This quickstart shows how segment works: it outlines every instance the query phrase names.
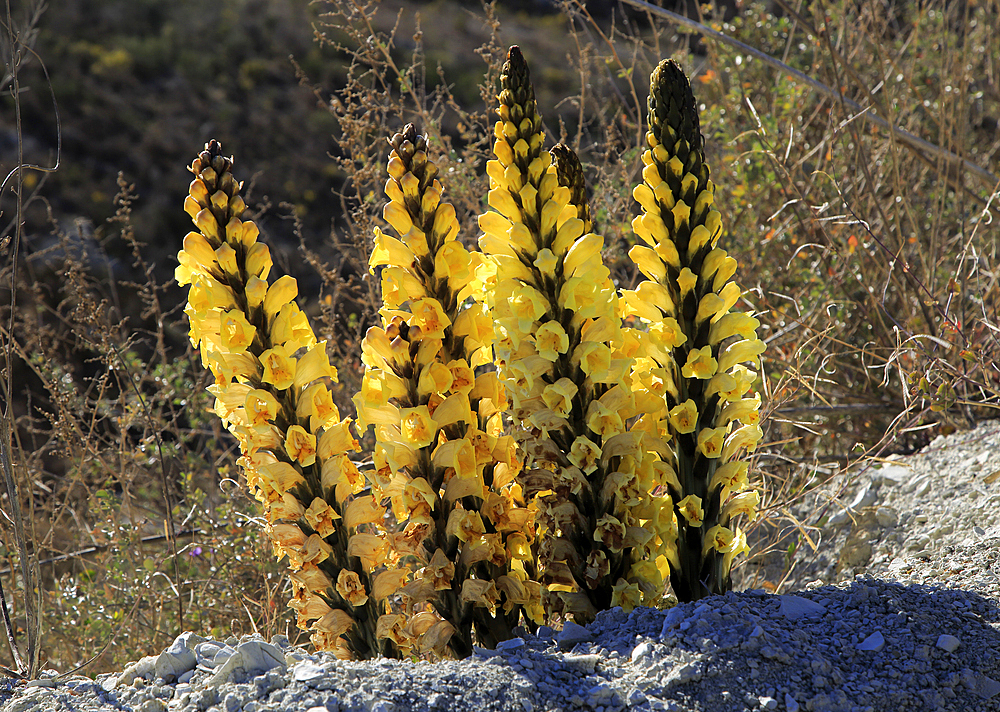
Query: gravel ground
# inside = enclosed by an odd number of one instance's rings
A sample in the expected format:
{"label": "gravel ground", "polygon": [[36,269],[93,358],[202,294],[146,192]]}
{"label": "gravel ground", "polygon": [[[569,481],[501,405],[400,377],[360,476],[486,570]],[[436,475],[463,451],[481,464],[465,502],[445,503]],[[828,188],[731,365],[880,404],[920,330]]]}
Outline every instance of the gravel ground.
{"label": "gravel ground", "polygon": [[607,611],[588,627],[574,626],[508,641],[497,651],[478,650],[469,660],[434,664],[392,661],[346,662],[292,648],[284,638],[211,641],[187,632],[159,656],[142,659],[120,673],[89,678],[48,678],[0,692],[1,712],[47,712],[57,710],[133,710],[137,712],[211,712],[464,710],[517,712],[651,710],[714,712],[773,710],[823,712],[923,710],[1000,711],[1000,482],[990,476],[1000,469],[1000,421],[936,441],[920,453],[833,482],[813,492],[792,512],[817,549],[801,544],[790,557],[784,552],[797,535],[768,524],[759,535],[781,538],[782,553],[759,559],[759,566],[746,568],[743,579],[781,582],[777,594],[749,589],[667,610]]}

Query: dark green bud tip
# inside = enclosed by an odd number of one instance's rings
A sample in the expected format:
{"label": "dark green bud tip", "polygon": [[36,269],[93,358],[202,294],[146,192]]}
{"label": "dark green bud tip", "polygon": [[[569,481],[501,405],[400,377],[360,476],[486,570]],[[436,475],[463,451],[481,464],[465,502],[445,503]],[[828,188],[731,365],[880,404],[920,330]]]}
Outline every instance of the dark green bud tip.
{"label": "dark green bud tip", "polygon": [[[535,99],[528,66],[518,46],[514,45],[509,48],[507,58],[501,70],[501,102],[506,104],[519,106],[522,114],[529,118],[533,118],[535,111]],[[505,96],[506,91],[510,93]]]}
{"label": "dark green bud tip", "polygon": [[661,62],[651,74],[650,83],[650,93],[648,103],[650,129],[669,152],[677,154],[686,165],[689,151],[701,153],[703,149],[703,138],[701,134],[699,117],[694,95],[689,80],[680,66],[675,60],[669,59]]}
{"label": "dark green bud tip", "polygon": [[571,192],[571,203],[577,207],[578,217],[585,222],[585,231],[590,232],[592,223],[587,194],[585,174],[581,163],[576,153],[569,147],[559,142],[551,149],[551,153],[559,184],[569,188]]}

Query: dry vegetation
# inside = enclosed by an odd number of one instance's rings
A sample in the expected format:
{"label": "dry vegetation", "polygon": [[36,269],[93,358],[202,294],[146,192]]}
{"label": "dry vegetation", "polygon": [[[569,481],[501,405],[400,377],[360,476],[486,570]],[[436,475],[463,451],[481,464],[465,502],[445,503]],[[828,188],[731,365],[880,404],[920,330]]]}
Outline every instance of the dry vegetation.
{"label": "dry vegetation", "polygon": [[[680,35],[676,26],[628,7],[601,18],[568,1],[558,13],[529,16],[508,8],[435,2],[414,10],[408,3],[314,2],[306,11],[290,0],[227,0],[195,14],[189,2],[131,1],[92,17],[84,2],[45,11],[35,2],[4,22],[5,89],[0,140],[3,175],[2,293],[4,464],[18,488],[3,491],[3,582],[13,628],[32,667],[26,640],[38,633],[39,663],[65,671],[99,655],[87,672],[111,669],[162,648],[183,628],[211,635],[297,633],[288,610],[284,566],[273,560],[234,464],[234,443],[211,412],[206,376],[184,337],[181,293],[171,282],[174,255],[186,230],[184,166],[213,135],[233,154],[279,268],[298,278],[319,338],[329,338],[342,383],[336,396],[345,414],[359,383],[359,340],[376,313],[377,284],[363,278],[372,227],[380,224],[385,138],[409,121],[429,136],[470,245],[487,188],[484,170],[498,68],[507,44],[519,44],[530,61],[549,136],[577,149],[589,174],[596,227],[610,246],[605,257],[622,287],[636,280],[627,260],[645,106],[645,77],[660,58],[673,54],[693,77],[729,251],[738,259],[747,308],[757,309],[764,327],[767,437],[755,463],[769,523],[781,529],[789,502],[833,472],[918,447],[935,435],[992,416],[998,402],[997,177],[1000,173],[1000,2],[808,2],[785,8],[745,3],[728,23],[708,15],[704,23],[799,70],[931,145],[920,151],[841,102],[730,46]],[[41,561],[36,570],[38,627],[30,624],[21,565]],[[23,512],[25,549],[18,547],[17,512]]]}

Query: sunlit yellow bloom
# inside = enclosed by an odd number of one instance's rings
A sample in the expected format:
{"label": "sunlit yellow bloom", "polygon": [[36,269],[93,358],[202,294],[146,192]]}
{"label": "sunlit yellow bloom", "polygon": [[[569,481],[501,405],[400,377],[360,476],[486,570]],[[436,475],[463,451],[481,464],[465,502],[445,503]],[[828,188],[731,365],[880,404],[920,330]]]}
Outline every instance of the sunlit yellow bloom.
{"label": "sunlit yellow bloom", "polygon": [[763,341],[755,339],[738,341],[728,345],[718,359],[719,371],[728,372],[733,366],[738,364],[749,363],[756,368],[759,362],[759,355],[765,351],[766,347]]}
{"label": "sunlit yellow bloom", "polygon": [[283,462],[263,463],[257,467],[257,471],[262,481],[266,482],[273,490],[280,494],[284,494],[305,481],[301,473],[290,464]]}
{"label": "sunlit yellow bloom", "polygon": [[315,462],[316,454],[316,437],[299,425],[292,425],[287,429],[284,445],[285,450],[289,457],[303,466],[309,466]]}
{"label": "sunlit yellow bloom", "polygon": [[509,302],[511,310],[517,318],[520,331],[527,333],[531,331],[533,323],[548,311],[548,303],[540,293],[532,287],[524,285],[516,285]]}
{"label": "sunlit yellow bloom", "polygon": [[312,502],[303,515],[307,523],[323,538],[329,537],[335,530],[333,522],[338,516],[328,503],[322,499],[317,497]]}
{"label": "sunlit yellow bloom", "polygon": [[716,525],[709,529],[705,536],[702,553],[703,557],[713,548],[720,553],[726,553],[732,550],[735,539],[735,535],[733,531],[727,527]]}
{"label": "sunlit yellow bloom", "polygon": [[341,503],[350,495],[361,491],[365,485],[365,479],[353,461],[345,454],[335,456],[323,461],[321,471],[321,486],[328,497],[332,490],[337,502]]}
{"label": "sunlit yellow bloom", "polygon": [[273,385],[277,390],[286,390],[293,385],[296,371],[296,359],[289,355],[287,348],[283,345],[277,345],[263,352],[259,358],[264,370],[262,377],[263,382]]}
{"label": "sunlit yellow bloom", "polygon": [[383,268],[381,275],[381,289],[384,305],[392,310],[407,301],[425,296],[424,286],[420,279],[409,270],[393,266]]}
{"label": "sunlit yellow bloom", "polygon": [[755,424],[759,422],[760,415],[759,411],[761,403],[761,398],[759,393],[753,396],[753,397],[727,403],[720,412],[719,419],[722,424],[727,425],[731,422],[738,420],[745,424]]}
{"label": "sunlit yellow bloom", "polygon": [[689,292],[693,290],[697,284],[698,276],[692,272],[690,268],[685,266],[680,272],[677,278],[677,282],[682,298],[686,296]]}
{"label": "sunlit yellow bloom", "polygon": [[534,265],[544,277],[553,277],[558,263],[558,257],[548,248],[544,248],[538,252],[534,262]]}
{"label": "sunlit yellow bloom", "polygon": [[309,429],[314,432],[318,432],[322,428],[326,428],[333,422],[339,421],[339,411],[333,401],[331,392],[326,383],[320,382],[308,386],[300,395],[296,406],[297,416],[301,419],[309,418]]}
{"label": "sunlit yellow bloom", "polygon": [[740,492],[744,490],[749,486],[748,475],[749,463],[745,461],[735,461],[725,463],[716,469],[709,486],[710,491],[721,484],[724,489],[723,497],[729,492]]}
{"label": "sunlit yellow bloom", "polygon": [[752,490],[735,495],[723,506],[720,518],[726,520],[741,513],[745,513],[752,522],[757,517],[757,511],[760,504],[760,496],[759,492]]}
{"label": "sunlit yellow bloom", "polygon": [[453,290],[458,285],[469,279],[472,275],[471,270],[471,258],[467,249],[459,241],[454,241],[444,244],[435,255],[435,275],[439,278],[450,280]]}
{"label": "sunlit yellow bloom", "polygon": [[371,495],[359,496],[352,499],[342,511],[345,525],[352,530],[363,524],[380,523],[386,514],[385,508]]}
{"label": "sunlit yellow bloom", "polygon": [[450,362],[446,365],[450,372],[452,379],[448,389],[455,393],[460,393],[468,396],[475,385],[475,373],[464,359],[457,359]]}
{"label": "sunlit yellow bloom", "polygon": [[336,588],[337,592],[350,604],[355,607],[363,605],[367,602],[368,596],[358,574],[347,569],[341,569],[337,579]]}
{"label": "sunlit yellow bloom", "polygon": [[351,419],[349,418],[328,427],[319,438],[317,452],[321,460],[325,460],[345,452],[356,452],[362,448],[351,432]]}
{"label": "sunlit yellow bloom", "polygon": [[374,599],[380,601],[396,593],[406,581],[410,573],[408,569],[392,569],[379,573],[375,578],[372,584],[372,590],[371,594]]}
{"label": "sunlit yellow bloom", "polygon": [[268,390],[256,389],[248,392],[244,403],[249,425],[264,425],[274,421],[280,409],[277,399]]}
{"label": "sunlit yellow bloom", "polygon": [[535,346],[539,356],[550,361],[556,361],[561,353],[565,353],[569,344],[569,338],[561,324],[553,319],[539,326],[535,333]]}
{"label": "sunlit yellow bloom", "polygon": [[624,427],[620,414],[616,411],[609,408],[599,401],[591,401],[587,414],[587,426],[594,432],[604,437],[607,437],[618,433],[622,431]]}
{"label": "sunlit yellow bloom", "polygon": [[348,556],[359,556],[366,571],[371,571],[384,563],[387,559],[388,543],[385,538],[375,534],[367,533],[356,533],[350,537],[348,544]]}
{"label": "sunlit yellow bloom", "polygon": [[726,431],[725,427],[718,428],[704,428],[698,432],[698,451],[707,458],[719,458],[722,453]]}
{"label": "sunlit yellow bloom", "polygon": [[451,325],[451,321],[444,312],[440,302],[430,297],[412,300],[411,305],[412,318],[410,325],[419,327],[421,339],[439,339],[444,337],[444,329]]}
{"label": "sunlit yellow bloom", "polygon": [[374,275],[374,267],[381,265],[387,265],[408,268],[413,264],[415,258],[413,252],[401,241],[385,234],[377,226],[374,231],[375,235],[375,242],[373,251],[369,259],[370,273]]}
{"label": "sunlit yellow bloom", "polygon": [[725,553],[723,557],[723,565],[727,570],[731,567],[733,558],[738,555],[744,553],[749,553],[749,547],[747,543],[745,533],[738,527],[736,526],[734,538],[730,551]]}
{"label": "sunlit yellow bloom", "polygon": [[589,474],[594,471],[601,456],[601,449],[593,442],[584,436],[578,436],[574,441],[568,456],[569,461],[580,468],[585,474]]}
{"label": "sunlit yellow bloom", "polygon": [[243,313],[237,309],[232,309],[222,315],[220,320],[222,347],[230,351],[245,351],[253,341],[256,331],[256,327],[249,323]]}
{"label": "sunlit yellow bloom", "polygon": [[577,385],[569,378],[563,377],[553,384],[550,384],[545,387],[542,394],[542,398],[548,408],[560,416],[567,417],[572,410],[574,397],[577,393],[578,389]]}
{"label": "sunlit yellow bloom", "polygon": [[630,583],[623,579],[619,579],[613,586],[611,604],[613,606],[621,606],[625,613],[629,613],[641,604],[642,596],[639,586],[635,583]]}
{"label": "sunlit yellow bloom", "polygon": [[682,368],[682,376],[688,378],[709,379],[717,372],[718,364],[712,353],[712,346],[706,346],[699,349],[692,349],[688,355],[687,361]]}
{"label": "sunlit yellow bloom", "polygon": [[252,309],[261,307],[266,296],[268,285],[266,280],[252,276],[247,280],[246,293],[248,306]]}
{"label": "sunlit yellow bloom", "polygon": [[683,434],[694,432],[697,426],[698,416],[697,406],[691,398],[669,410],[669,417],[670,423],[676,432]]}
{"label": "sunlit yellow bloom", "polygon": [[704,513],[701,498],[695,495],[690,494],[676,504],[678,508],[690,527],[700,527],[704,518]]}
{"label": "sunlit yellow bloom", "polygon": [[326,341],[317,343],[306,351],[304,355],[298,359],[294,382],[295,388],[301,388],[321,378],[329,378],[336,382],[337,378],[337,370],[330,365],[328,355],[326,351]]}
{"label": "sunlit yellow bloom", "polygon": [[594,342],[583,342],[575,349],[573,355],[573,361],[579,363],[580,367],[595,383],[604,382],[608,377],[611,364],[612,353],[610,347],[606,344]]}
{"label": "sunlit yellow bloom", "polygon": [[450,513],[446,530],[449,535],[455,536],[461,541],[466,542],[477,539],[485,533],[485,527],[480,514],[476,511],[468,511],[460,508],[456,508]]}
{"label": "sunlit yellow bloom", "polygon": [[211,273],[215,269],[218,275],[218,268],[216,254],[205,235],[195,232],[189,232],[185,237],[183,241],[183,250],[192,260],[208,273]]}
{"label": "sunlit yellow bloom", "polygon": [[227,243],[223,243],[220,247],[216,249],[216,259],[220,267],[225,274],[234,276],[238,274],[237,256],[235,251],[232,246]]}
{"label": "sunlit yellow bloom", "polygon": [[272,265],[269,249],[265,243],[255,243],[247,250],[246,267],[248,274],[251,278],[256,278],[266,282]]}
{"label": "sunlit yellow bloom", "polygon": [[711,326],[709,334],[709,343],[716,344],[732,336],[738,335],[745,339],[751,340],[756,338],[756,330],[760,325],[760,321],[748,313],[736,312],[726,314]]}
{"label": "sunlit yellow bloom", "polygon": [[421,370],[417,386],[418,394],[425,396],[432,393],[447,393],[451,387],[453,378],[451,370],[445,365],[439,362],[436,362]]}
{"label": "sunlit yellow bloom", "polygon": [[297,283],[295,279],[285,274],[269,286],[263,304],[265,312],[269,320],[273,319],[285,304],[290,303],[297,295]]}
{"label": "sunlit yellow bloom", "polygon": [[477,473],[477,461],[475,447],[471,441],[464,438],[443,443],[436,448],[432,456],[432,463],[440,467],[449,467],[454,469],[456,475],[460,478],[474,478]]}
{"label": "sunlit yellow bloom", "polygon": [[738,451],[745,448],[747,451],[751,452],[755,450],[758,442],[763,436],[760,426],[755,424],[749,424],[741,427],[732,432],[727,438],[723,450],[722,458],[726,461],[731,460]]}

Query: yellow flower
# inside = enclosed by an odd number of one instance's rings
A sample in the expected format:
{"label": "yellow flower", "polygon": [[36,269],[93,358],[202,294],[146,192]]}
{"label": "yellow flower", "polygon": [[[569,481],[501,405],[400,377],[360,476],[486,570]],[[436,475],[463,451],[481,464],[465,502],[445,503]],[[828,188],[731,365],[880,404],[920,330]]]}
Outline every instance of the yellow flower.
{"label": "yellow flower", "polygon": [[726,427],[718,428],[704,428],[698,432],[698,451],[707,458],[718,458],[721,456],[726,432]]}
{"label": "yellow flower", "polygon": [[753,397],[730,402],[725,405],[720,413],[719,418],[720,422],[726,425],[734,421],[738,420],[745,424],[758,424],[760,416],[759,411],[761,403],[761,398],[759,393]]}
{"label": "yellow flower", "polygon": [[587,426],[594,432],[606,438],[621,432],[624,428],[621,416],[618,412],[609,408],[599,401],[591,401],[587,415]]}
{"label": "yellow flower", "polygon": [[274,421],[280,410],[280,406],[276,398],[268,390],[256,389],[248,392],[246,396],[245,407],[249,424],[253,426],[258,425],[265,425]]}
{"label": "yellow flower", "polygon": [[745,425],[732,432],[727,438],[723,449],[722,458],[726,461],[732,460],[737,451],[745,448],[747,451],[752,452],[756,449],[757,444],[763,436],[761,428],[755,424],[750,425]]}
{"label": "yellow flower", "polygon": [[338,516],[325,500],[317,497],[313,499],[312,503],[305,511],[303,515],[306,521],[321,537],[326,538],[335,532],[333,521]]}
{"label": "yellow flower", "polygon": [[550,361],[556,361],[561,353],[565,353],[569,344],[569,338],[561,324],[554,320],[543,323],[535,332],[535,346],[539,356]]}
{"label": "yellow flower", "polygon": [[695,527],[699,527],[703,524],[704,514],[701,498],[695,495],[690,494],[676,504],[681,514],[686,520],[689,526]]}
{"label": "yellow flower", "polygon": [[293,385],[297,363],[295,358],[289,355],[288,350],[284,345],[277,345],[263,352],[259,358],[264,370],[262,377],[263,382],[273,385],[277,390],[286,390]]}
{"label": "yellow flower", "polygon": [[263,303],[265,313],[269,321],[274,318],[284,305],[289,304],[297,295],[297,283],[295,279],[285,274],[268,287]]}
{"label": "yellow flower", "polygon": [[577,393],[578,389],[577,385],[569,378],[563,377],[553,384],[550,384],[545,387],[542,394],[542,398],[548,408],[560,416],[565,417],[571,413],[573,404],[573,399]]}
{"label": "yellow flower", "polygon": [[375,600],[380,601],[396,593],[402,586],[408,578],[410,573],[409,569],[403,568],[401,569],[392,569],[379,573],[375,578],[372,584],[372,596]]}
{"label": "yellow flower", "polygon": [[695,288],[698,278],[690,268],[686,266],[680,270],[680,272],[677,278],[677,283],[681,293],[682,298]]}
{"label": "yellow flower", "polygon": [[411,301],[412,318],[409,325],[420,327],[420,339],[440,339],[444,337],[444,329],[451,325],[451,321],[444,312],[440,302],[430,296]]}
{"label": "yellow flower", "polygon": [[614,607],[620,605],[625,613],[629,613],[641,604],[642,595],[638,584],[628,582],[624,579],[620,579],[613,586],[611,604]]}
{"label": "yellow flower", "polygon": [[465,359],[457,359],[448,363],[447,366],[451,374],[452,379],[449,388],[453,393],[465,394],[467,397],[475,386],[476,380],[474,372]]}
{"label": "yellow flower", "polygon": [[298,425],[292,425],[287,429],[284,445],[286,452],[290,458],[305,467],[314,463],[316,456],[316,437]]}
{"label": "yellow flower", "polygon": [[374,267],[381,265],[387,265],[408,268],[413,264],[415,257],[413,253],[403,242],[384,233],[376,226],[375,231],[375,245],[369,260],[369,273],[374,274]]}
{"label": "yellow flower", "polygon": [[677,320],[671,317],[666,317],[650,324],[649,331],[650,336],[659,344],[666,348],[675,348],[681,346],[687,341],[687,337],[682,330]]}
{"label": "yellow flower", "polygon": [[670,410],[669,415],[670,423],[677,433],[684,434],[694,432],[697,426],[698,416],[697,406],[692,399],[688,399],[683,403],[676,406]]}
{"label": "yellow flower", "polygon": [[447,524],[446,530],[447,534],[457,537],[460,541],[465,542],[478,539],[485,533],[485,527],[480,514],[476,511],[468,511],[458,507],[450,513]]}
{"label": "yellow flower", "polygon": [[604,382],[608,377],[610,373],[611,358],[612,354],[610,347],[606,344],[594,342],[583,342],[575,349],[573,355],[573,361],[579,364],[581,369],[596,383]]}
{"label": "yellow flower", "polygon": [[731,491],[736,492],[741,492],[749,486],[748,475],[749,464],[745,461],[734,461],[725,463],[716,469],[709,486],[710,491],[720,484],[724,487],[723,498]]}
{"label": "yellow flower", "polygon": [[702,556],[704,556],[713,548],[720,553],[727,553],[732,550],[735,539],[735,534],[730,528],[719,525],[715,525],[709,529],[705,536],[703,547]]}
{"label": "yellow flower", "polygon": [[749,363],[754,367],[758,367],[759,357],[765,350],[766,346],[760,339],[755,339],[738,341],[728,345],[719,358],[718,367],[720,371],[727,372],[734,366],[738,364]]}
{"label": "yellow flower", "polygon": [[760,504],[760,494],[756,491],[747,491],[734,496],[723,506],[720,518],[726,520],[741,513],[745,513],[752,522],[757,517],[757,511]]}
{"label": "yellow flower", "polygon": [[388,308],[394,309],[404,302],[425,296],[424,284],[413,273],[400,267],[391,266],[382,270],[381,277],[381,290],[384,304]]}
{"label": "yellow flower", "polygon": [[448,392],[452,385],[453,376],[451,370],[445,365],[439,362],[435,362],[421,370],[417,386],[418,394],[422,396],[436,393],[443,394]]}
{"label": "yellow flower", "polygon": [[549,248],[545,248],[539,251],[533,264],[543,276],[552,277],[555,275],[555,270],[558,263],[558,258]]}
{"label": "yellow flower", "polygon": [[580,468],[585,474],[589,474],[594,471],[601,456],[601,449],[594,443],[585,436],[578,436],[574,441],[569,452],[568,457],[571,463]]}
{"label": "yellow flower", "polygon": [[301,419],[309,418],[309,429],[314,432],[318,432],[321,428],[325,428],[340,419],[339,411],[333,401],[331,392],[326,383],[318,382],[307,387],[299,396],[296,408],[296,414]]}
{"label": "yellow flower", "polygon": [[336,590],[350,605],[357,607],[365,604],[368,600],[368,596],[358,574],[347,569],[341,569],[337,579]]}
{"label": "yellow flower", "polygon": [[346,452],[356,452],[362,448],[351,432],[351,419],[347,418],[326,428],[320,436],[317,451],[321,460],[326,460]]}
{"label": "yellow flower", "polygon": [[471,269],[471,257],[468,251],[460,242],[453,241],[445,244],[440,248],[435,256],[435,277],[449,280],[454,290],[457,284],[462,284],[472,276]]}
{"label": "yellow flower", "polygon": [[710,379],[716,372],[719,364],[713,356],[711,346],[706,346],[699,349],[693,349],[689,352],[687,361],[682,368],[682,376],[687,378]]}
{"label": "yellow flower", "polygon": [[337,371],[330,365],[326,348],[326,341],[317,343],[307,350],[303,356],[298,358],[294,382],[295,388],[301,388],[321,378],[329,378],[333,381],[337,381]]}
{"label": "yellow flower", "polygon": [[458,478],[474,478],[477,473],[477,461],[475,448],[470,440],[464,438],[440,444],[435,450],[432,456],[432,461],[436,466],[453,468]]}
{"label": "yellow flower", "polygon": [[235,308],[224,313],[220,320],[222,347],[233,352],[245,351],[253,341],[256,331],[256,327],[249,323],[242,311]]}
{"label": "yellow flower", "polygon": [[548,304],[544,297],[535,289],[527,285],[517,284],[509,300],[510,307],[513,313],[517,318],[520,331],[524,333],[529,333],[535,321],[548,312]]}
{"label": "yellow flower", "polygon": [[246,267],[247,271],[251,279],[258,279],[266,283],[272,264],[268,246],[263,243],[255,243],[247,250]]}

